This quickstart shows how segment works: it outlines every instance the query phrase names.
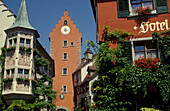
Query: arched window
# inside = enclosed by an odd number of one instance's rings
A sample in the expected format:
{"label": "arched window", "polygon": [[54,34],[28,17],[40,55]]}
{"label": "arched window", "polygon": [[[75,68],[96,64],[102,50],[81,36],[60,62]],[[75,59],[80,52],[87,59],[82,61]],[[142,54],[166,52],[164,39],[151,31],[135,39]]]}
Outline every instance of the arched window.
{"label": "arched window", "polygon": [[64,25],[67,25],[67,20],[64,20]]}

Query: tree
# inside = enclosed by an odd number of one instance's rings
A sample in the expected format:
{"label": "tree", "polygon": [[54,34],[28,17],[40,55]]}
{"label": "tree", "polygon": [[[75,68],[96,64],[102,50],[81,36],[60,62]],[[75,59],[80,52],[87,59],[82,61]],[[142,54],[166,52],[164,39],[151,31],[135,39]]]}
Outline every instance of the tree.
{"label": "tree", "polygon": [[[141,99],[152,98],[153,100],[147,107],[154,107],[154,108],[167,110],[169,104],[170,98],[169,100],[170,92],[169,94],[170,88],[170,68],[169,63],[166,62],[166,65],[160,64],[163,59],[160,60],[156,67],[152,66],[152,65],[155,60],[151,58],[146,59],[142,58],[139,59],[145,61],[150,61],[146,63],[151,67],[142,67],[142,65],[138,67],[130,60],[130,56],[125,56],[128,50],[129,45],[124,45],[126,42],[126,37],[130,35],[130,33],[121,30],[109,31],[109,28],[105,26],[105,29],[103,34],[105,39],[104,43],[100,44],[100,47],[95,46],[93,42],[89,41],[88,45],[97,48],[98,55],[96,59],[96,63],[99,70],[97,71],[99,78],[91,85],[94,89],[94,98],[93,98],[98,109],[96,110],[111,111],[117,111],[134,110],[135,106],[137,100]],[[167,38],[169,41],[169,34],[168,37],[162,38],[156,38],[157,42],[163,47],[170,44],[170,41],[167,42]],[[116,49],[109,48],[109,44],[111,39],[117,39],[118,45]],[[166,54],[170,51],[168,48],[167,52],[164,51],[164,60],[170,56]],[[153,91],[154,88],[156,93],[153,93],[157,95],[151,95],[154,94],[148,90],[151,86]],[[162,45],[166,43],[160,42],[164,38],[167,45],[162,46]],[[156,66],[156,61],[155,64]]]}

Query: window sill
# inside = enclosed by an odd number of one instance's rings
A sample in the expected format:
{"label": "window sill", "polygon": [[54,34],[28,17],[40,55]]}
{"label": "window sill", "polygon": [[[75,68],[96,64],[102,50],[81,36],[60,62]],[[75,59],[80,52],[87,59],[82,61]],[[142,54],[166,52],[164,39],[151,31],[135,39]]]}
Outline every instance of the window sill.
{"label": "window sill", "polygon": [[144,14],[140,15],[132,13],[131,12],[130,16],[126,17],[129,19],[137,19],[144,18],[157,17],[158,15],[158,13],[156,13],[156,10],[154,10],[149,14]]}

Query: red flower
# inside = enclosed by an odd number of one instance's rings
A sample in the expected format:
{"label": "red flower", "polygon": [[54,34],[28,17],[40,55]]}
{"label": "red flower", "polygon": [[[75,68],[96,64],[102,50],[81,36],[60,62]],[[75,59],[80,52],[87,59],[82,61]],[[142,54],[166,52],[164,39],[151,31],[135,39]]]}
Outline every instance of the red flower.
{"label": "red flower", "polygon": [[87,78],[90,78],[90,75],[87,75]]}
{"label": "red flower", "polygon": [[83,107],[80,109],[84,110],[86,108]]}

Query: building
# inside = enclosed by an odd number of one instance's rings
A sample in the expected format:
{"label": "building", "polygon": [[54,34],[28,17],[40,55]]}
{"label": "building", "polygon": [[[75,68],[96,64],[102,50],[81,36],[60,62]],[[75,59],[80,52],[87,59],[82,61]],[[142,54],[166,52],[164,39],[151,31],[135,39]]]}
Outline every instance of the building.
{"label": "building", "polygon": [[[88,105],[93,103],[93,91],[91,87],[92,82],[97,79],[98,75],[97,77],[97,71],[96,73],[97,68],[98,67],[94,66],[94,57],[96,57],[96,55],[93,55],[92,51],[88,48],[85,52],[84,54],[85,58],[82,58],[81,64],[79,66],[73,73],[72,75],[73,77],[74,94],[75,110],[79,110],[77,111],[84,109],[84,110],[88,110]],[[89,102],[91,103],[88,103]]]}
{"label": "building", "polygon": [[[105,41],[102,34],[104,29],[103,27],[104,25],[109,26],[110,30],[118,29],[122,29],[129,32],[135,36],[130,36],[127,38],[129,45],[129,53],[131,56],[132,61],[139,59],[141,57],[150,58],[148,57],[155,58],[160,58],[160,51],[157,45],[157,44],[152,42],[153,37],[152,36],[153,32],[161,32],[168,31],[170,28],[169,23],[170,25],[170,0],[118,0],[90,0],[91,4],[93,10],[94,18],[96,21],[97,33],[96,35],[98,43],[101,43]],[[139,104],[141,105],[147,106],[148,101],[150,100],[138,100],[136,103],[136,110],[140,108]],[[109,44],[111,48],[116,48],[117,46],[117,40],[115,39]],[[147,7],[149,11],[144,11]]]}
{"label": "building", "polygon": [[[3,0],[0,0],[0,16],[1,14],[0,19],[0,25],[1,23],[0,28],[0,39],[1,43],[0,44],[0,48],[4,47],[6,39],[6,32],[5,34],[4,29],[6,29],[12,25],[14,23],[15,19],[15,14],[14,16],[13,11],[10,10],[3,2]],[[1,50],[0,53],[1,55]]]}
{"label": "building", "polygon": [[70,16],[69,16],[67,11],[65,11],[64,14],[64,16],[61,16],[61,20],[58,21],[58,25],[57,23],[56,26],[50,34],[50,54],[53,59],[54,59],[55,63],[55,77],[53,78],[54,82],[53,84],[54,90],[58,91],[58,95],[57,96],[58,98],[56,102],[57,109],[60,111],[60,110],[65,111],[72,111],[74,106],[73,99],[74,92],[73,91],[73,87],[72,74],[80,63],[81,61],[81,38],[82,36],[81,31],[80,33],[77,27],[76,29],[76,24],[73,24],[73,20],[71,20]]}
{"label": "building", "polygon": [[[0,48],[1,48],[5,46],[6,36],[6,32],[5,34],[4,29],[7,29],[9,27],[13,24],[15,20],[15,16],[11,10],[3,3],[3,0],[0,0],[0,16],[1,14],[0,19],[0,25],[1,23],[0,28]],[[1,66],[0,68],[0,82],[1,80]],[[0,51],[0,56],[1,54],[1,49]],[[0,63],[1,65],[1,61],[0,59]]]}
{"label": "building", "polygon": [[[30,23],[28,14],[25,0],[22,0],[16,19],[14,23],[9,27],[5,29],[6,35],[7,35],[6,46],[6,54],[3,79],[3,86],[2,95],[7,105],[9,105],[14,101],[12,100],[17,100],[32,101],[32,100],[34,96],[34,86],[32,80],[36,79],[41,77],[39,73],[36,73],[36,69],[35,64],[37,57],[39,57],[47,59],[51,64],[50,63],[51,71],[47,70],[45,70],[42,66],[40,70],[44,72],[44,74],[49,75],[47,76],[53,77],[54,75],[54,62],[53,60],[38,41],[37,38],[39,38],[39,35],[36,29],[32,27]],[[36,54],[34,49],[37,49],[39,55]]]}

